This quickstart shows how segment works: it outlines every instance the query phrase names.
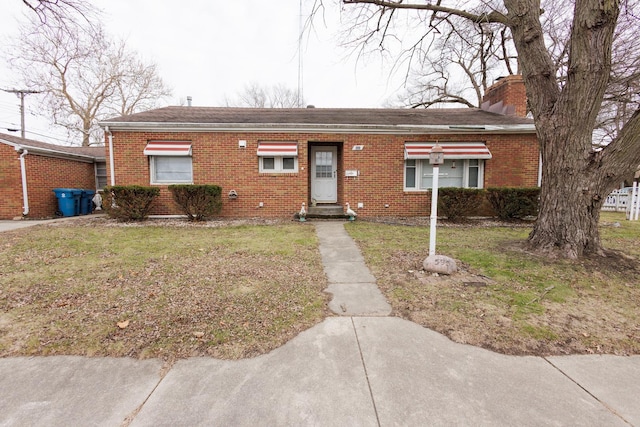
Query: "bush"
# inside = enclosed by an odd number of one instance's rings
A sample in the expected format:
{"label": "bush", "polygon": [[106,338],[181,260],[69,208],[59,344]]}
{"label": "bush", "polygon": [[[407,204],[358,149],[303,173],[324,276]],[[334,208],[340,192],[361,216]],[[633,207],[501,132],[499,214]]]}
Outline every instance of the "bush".
{"label": "bush", "polygon": [[469,216],[473,214],[477,214],[482,204],[484,197],[484,190],[480,189],[445,187],[438,190],[438,210],[450,220],[455,221]]}
{"label": "bush", "polygon": [[147,219],[152,207],[153,202],[160,193],[159,187],[147,187],[132,185],[130,186],[109,186],[105,188],[103,207],[105,211],[110,217],[125,221],[139,221]]}
{"label": "bush", "polygon": [[536,216],[538,212],[540,190],[537,188],[488,188],[486,193],[488,200],[496,214],[501,219],[510,219],[523,218],[527,216]]}
{"label": "bush", "polygon": [[218,214],[222,208],[221,191],[221,187],[214,185],[171,185],[167,188],[172,192],[175,201],[186,215],[190,221],[201,221]]}

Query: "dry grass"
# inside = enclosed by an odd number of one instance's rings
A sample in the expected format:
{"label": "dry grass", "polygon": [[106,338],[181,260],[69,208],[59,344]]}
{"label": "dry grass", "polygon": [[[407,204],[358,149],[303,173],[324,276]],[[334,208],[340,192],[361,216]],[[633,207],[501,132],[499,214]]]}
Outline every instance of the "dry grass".
{"label": "dry grass", "polygon": [[359,244],[380,288],[392,304],[395,314],[445,334],[455,341],[480,346],[508,354],[533,354],[606,353],[623,355],[640,353],[640,270],[637,263],[640,258],[640,222],[624,221],[624,214],[603,214],[601,232],[605,246],[627,254],[574,262],[565,260],[549,261],[524,252],[520,247],[530,230],[529,225],[498,226],[491,224],[441,225],[438,229],[437,252],[457,259],[463,271],[449,277],[443,276],[436,277],[422,271],[422,262],[428,253],[429,229],[425,221],[404,220],[402,225],[359,222],[347,225],[347,229]]}
{"label": "dry grass", "polygon": [[155,227],[153,222],[140,226],[124,226],[105,219],[94,219],[78,223],[41,226],[3,233],[0,248],[0,356],[66,354],[96,356],[160,357],[167,359],[206,355],[229,359],[254,356],[278,347],[301,331],[321,321],[326,314],[326,295],[322,291],[326,286],[314,228],[295,223],[264,226],[256,225],[214,227],[215,222],[199,226],[188,226],[184,223],[162,223]]}
{"label": "dry grass", "polygon": [[[69,354],[95,356],[161,357],[167,360],[202,355],[231,359],[254,356],[278,347],[302,331],[321,321],[327,314],[326,279],[322,268],[315,229],[308,224],[259,221],[215,221],[194,225],[181,221],[153,221],[141,224],[122,224],[104,219],[85,219],[67,223],[38,226],[0,234],[0,356]],[[601,228],[604,245],[627,255],[577,262],[540,259],[520,249],[529,231],[529,224],[512,225],[477,223],[463,225],[441,224],[438,230],[438,252],[458,259],[463,271],[450,277],[428,275],[420,269],[428,251],[428,223],[423,219],[386,219],[387,224],[359,221],[345,225],[362,249],[366,260],[396,314],[450,336],[454,340],[510,354],[553,354],[586,353],[640,354],[640,222],[626,222],[623,215],[604,214]]]}

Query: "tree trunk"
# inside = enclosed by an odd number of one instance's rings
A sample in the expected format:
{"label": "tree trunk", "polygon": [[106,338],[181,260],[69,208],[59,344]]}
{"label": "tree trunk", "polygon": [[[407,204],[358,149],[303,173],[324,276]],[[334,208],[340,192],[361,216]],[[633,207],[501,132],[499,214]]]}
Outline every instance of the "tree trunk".
{"label": "tree trunk", "polygon": [[611,47],[618,14],[618,3],[614,0],[581,0],[576,3],[570,43],[566,82],[558,82],[555,68],[546,49],[540,19],[539,3],[534,0],[504,0],[520,61],[530,107],[534,117],[543,160],[540,208],[537,222],[529,237],[529,245],[536,250],[565,257],[576,258],[595,253],[603,254],[598,228],[601,206],[609,191],[615,186],[614,181],[623,170],[612,171],[616,165],[606,164],[592,148],[592,133],[608,82],[611,68]]}
{"label": "tree trunk", "polygon": [[84,119],[83,119],[82,140],[82,146],[85,147],[89,147],[90,145],[91,120],[86,118]]}
{"label": "tree trunk", "polygon": [[[578,258],[588,254],[603,254],[598,227],[601,206],[609,191],[602,195],[603,188],[596,188],[597,184],[592,175],[598,171],[590,171],[591,161],[580,148],[590,144],[590,135],[579,137],[567,127],[564,131],[548,135],[549,140],[542,144],[550,153],[543,152],[543,170],[541,188],[540,210],[537,221],[529,237],[529,244],[532,249],[553,256],[572,258]],[[557,148],[562,147],[561,153]]]}

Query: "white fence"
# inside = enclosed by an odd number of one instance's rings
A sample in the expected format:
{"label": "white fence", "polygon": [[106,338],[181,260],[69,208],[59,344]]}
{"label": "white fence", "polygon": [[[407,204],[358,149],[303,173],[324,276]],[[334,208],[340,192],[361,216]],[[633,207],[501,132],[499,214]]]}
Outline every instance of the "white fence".
{"label": "white fence", "polygon": [[632,220],[639,220],[640,203],[639,196],[640,189],[638,183],[634,183],[633,187],[627,187],[619,190],[615,190],[610,194],[607,197],[602,207],[602,211],[607,211],[626,212],[627,219]]}
{"label": "white fence", "polygon": [[608,195],[602,207],[602,211],[608,211],[625,212],[627,209],[628,201],[630,196],[629,195],[631,188],[631,187],[615,190]]}
{"label": "white fence", "polygon": [[640,185],[636,182],[634,182],[633,186],[630,193],[629,192],[629,197],[627,206],[626,215],[628,220],[638,220],[640,215]]}

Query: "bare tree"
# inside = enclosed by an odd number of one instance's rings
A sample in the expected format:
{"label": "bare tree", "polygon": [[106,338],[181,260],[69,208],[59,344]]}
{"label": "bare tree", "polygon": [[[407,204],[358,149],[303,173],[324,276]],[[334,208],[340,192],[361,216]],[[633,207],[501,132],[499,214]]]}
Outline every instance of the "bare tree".
{"label": "bare tree", "polygon": [[159,100],[171,96],[172,92],[164,83],[159,74],[157,65],[153,63],[146,63],[141,60],[136,52],[126,50],[125,42],[121,41],[115,48],[111,56],[111,62],[112,74],[119,77],[114,80],[114,93],[105,106],[105,111],[120,115],[127,115],[137,112],[155,108]]}
{"label": "bare tree", "polygon": [[[632,90],[637,87],[640,74],[634,64],[638,62],[638,49],[623,42],[622,33],[637,32],[639,20],[632,12],[637,9],[637,0],[629,0],[623,3],[616,0],[583,0],[572,2],[567,16],[570,21],[554,20],[559,14],[546,17],[540,0],[485,0],[471,5],[463,0],[436,0],[432,2],[377,0],[341,0],[345,7],[354,7],[356,19],[349,31],[355,42],[365,45],[373,43],[386,50],[400,44],[404,35],[397,31],[396,21],[409,15],[419,16],[422,22],[429,22],[431,17],[463,20],[475,23],[490,23],[509,30],[518,56],[518,63],[526,86],[529,105],[535,121],[543,161],[540,212],[528,241],[532,249],[548,254],[575,258],[593,254],[604,254],[598,228],[600,209],[608,193],[635,170],[640,162],[640,110],[638,106],[638,93]],[[626,100],[623,114],[614,114],[617,125],[608,145],[594,150],[592,143],[593,132],[603,117],[612,117],[603,106],[616,99],[605,96],[618,86]],[[424,38],[437,32],[437,25],[424,25],[415,37]],[[617,60],[624,60],[628,67],[619,66]],[[553,10],[553,2],[549,0],[549,9]]]}
{"label": "bare tree", "polygon": [[231,99],[225,99],[225,105],[229,107],[277,108],[298,108],[304,105],[304,101],[299,99],[297,90],[293,90],[282,84],[277,84],[270,87],[264,87],[257,83],[252,83],[245,86],[243,91],[237,94],[235,98]]}
{"label": "bare tree", "polygon": [[32,88],[44,94],[42,108],[53,117],[54,124],[65,127],[71,135],[80,133],[83,147],[89,145],[91,139],[102,141],[101,132],[96,122],[108,115],[125,114],[153,107],[158,100],[171,94],[157,74],[155,64],[147,65],[141,62],[135,53],[127,50],[123,41],[117,44],[108,39],[100,25],[81,26],[50,19],[45,27],[35,20],[21,28],[19,37],[9,52],[9,62],[20,77],[22,86]]}
{"label": "bare tree", "polygon": [[495,77],[512,74],[517,71],[517,62],[509,33],[504,29],[497,28],[496,24],[483,22],[479,23],[448,18],[441,19],[432,14],[427,24],[437,29],[405,52],[411,55],[414,61],[408,74],[406,91],[398,96],[398,104],[413,108],[423,107],[427,108],[439,104],[459,104],[470,107],[480,107],[484,93]]}
{"label": "bare tree", "polygon": [[74,22],[79,18],[87,22],[96,14],[96,9],[91,3],[85,0],[22,0],[23,4],[34,13],[42,24],[46,24],[52,20],[57,22],[66,24]]}

